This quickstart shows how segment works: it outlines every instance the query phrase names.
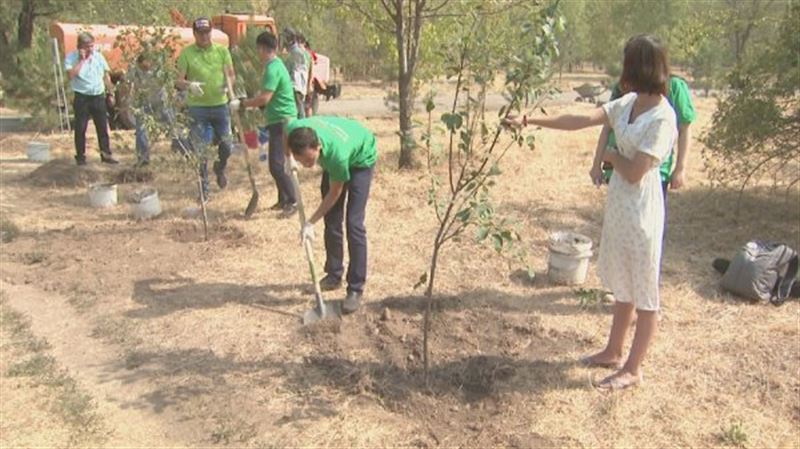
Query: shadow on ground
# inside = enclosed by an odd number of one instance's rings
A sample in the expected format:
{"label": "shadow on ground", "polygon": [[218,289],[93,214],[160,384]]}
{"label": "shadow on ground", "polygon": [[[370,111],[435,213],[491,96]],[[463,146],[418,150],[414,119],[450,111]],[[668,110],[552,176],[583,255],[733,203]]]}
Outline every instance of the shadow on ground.
{"label": "shadow on ground", "polygon": [[[138,281],[134,284],[133,299],[141,307],[124,313],[129,318],[158,318],[181,310],[218,308],[231,303],[272,309],[297,305],[297,299],[275,296],[283,292],[296,292],[306,286],[298,284],[251,285],[217,282],[197,282],[193,279],[180,277],[168,279],[153,278]],[[276,312],[295,316],[288,312],[277,310]]]}

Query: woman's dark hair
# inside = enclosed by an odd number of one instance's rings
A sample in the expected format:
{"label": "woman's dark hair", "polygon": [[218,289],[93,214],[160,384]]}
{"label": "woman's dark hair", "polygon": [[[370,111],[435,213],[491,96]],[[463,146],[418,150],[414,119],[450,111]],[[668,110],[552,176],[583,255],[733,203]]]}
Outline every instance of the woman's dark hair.
{"label": "woman's dark hair", "polygon": [[260,33],[257,37],[256,42],[257,46],[261,46],[266,48],[268,50],[272,51],[277,49],[278,44],[277,39],[271,32],[267,31]]}
{"label": "woman's dark hair", "polygon": [[667,95],[668,91],[670,72],[666,47],[654,36],[645,34],[632,37],[625,45],[623,70],[620,80],[620,86],[624,92],[632,92]]}
{"label": "woman's dark hair", "polygon": [[288,144],[293,154],[299,155],[310,148],[319,146],[319,140],[315,131],[309,127],[301,127],[293,130],[288,137]]}

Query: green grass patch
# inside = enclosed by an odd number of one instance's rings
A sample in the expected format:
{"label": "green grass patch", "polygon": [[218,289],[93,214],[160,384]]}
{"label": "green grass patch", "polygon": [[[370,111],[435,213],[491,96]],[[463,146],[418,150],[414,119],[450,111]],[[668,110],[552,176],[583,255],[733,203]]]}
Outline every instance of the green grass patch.
{"label": "green grass patch", "polygon": [[0,240],[3,243],[8,243],[12,241],[17,238],[20,233],[19,229],[12,221],[5,217],[0,217]]}

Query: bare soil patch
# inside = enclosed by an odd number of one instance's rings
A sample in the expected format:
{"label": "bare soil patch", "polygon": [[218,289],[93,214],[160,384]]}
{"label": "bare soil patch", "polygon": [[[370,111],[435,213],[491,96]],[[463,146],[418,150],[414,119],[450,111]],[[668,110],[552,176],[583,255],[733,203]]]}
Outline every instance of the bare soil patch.
{"label": "bare soil patch", "polygon": [[[203,242],[201,221],[181,218],[183,209],[196,205],[196,187],[190,177],[155,166],[158,175],[150,183],[157,189],[165,212],[158,221],[136,222],[124,216],[125,204],[103,212],[62,200],[83,195],[87,181],[68,177],[61,187],[29,180],[36,166],[16,162],[29,136],[14,136],[2,150],[0,211],[19,228],[16,238],[0,246],[0,279],[16,289],[34,288],[37,294],[20,300],[19,309],[41,321],[33,330],[62,350],[52,355],[86,385],[110,423],[127,422],[132,432],[125,444],[136,444],[135,428],[161,422],[163,441],[186,446],[277,447],[605,447],[724,446],[731,431],[744,432],[753,447],[798,447],[799,302],[777,307],[745,304],[718,290],[718,277],[709,264],[716,257],[727,257],[751,237],[781,241],[800,248],[800,208],[796,190],[788,198],[765,189],[749,191],[737,213],[737,192],[707,187],[695,143],[688,189],[671,193],[662,282],[663,309],[659,332],[645,365],[645,385],[620,395],[598,395],[590,381],[608,372],[583,368],[575,360],[603,346],[611,319],[603,304],[585,306],[572,288],[549,285],[545,278],[548,234],[558,230],[578,231],[599,242],[606,190],[593,188],[587,175],[599,129],[574,134],[538,131],[536,151],[512,150],[494,194],[497,212],[516,223],[538,277],[530,283],[517,266],[468,241],[447,248],[439,273],[431,340],[432,362],[429,382],[422,376],[421,331],[424,299],[412,286],[427,267],[436,217],[426,204],[428,184],[422,173],[395,170],[398,148],[394,121],[377,118],[363,120],[379,137],[379,160],[367,215],[370,248],[369,277],[362,309],[338,322],[303,328],[300,316],[313,305],[308,269],[299,243],[297,218],[283,220],[266,208],[277,195],[266,171],[257,173],[262,206],[252,220],[240,219],[250,192],[242,158],[231,158],[227,190],[212,189],[210,242]],[[309,209],[319,204],[319,171],[311,170],[301,176],[303,197]],[[708,122],[715,104],[699,99],[696,136]],[[117,133],[114,152],[130,164],[135,155],[115,150],[131,144],[132,134]],[[68,136],[45,136],[66,161],[70,149]],[[318,268],[325,264],[321,225],[314,246]],[[591,105],[571,102],[548,111],[587,111]],[[2,409],[20,422],[27,416],[24,407]],[[37,389],[21,384],[19,398],[37,398]],[[601,288],[593,265],[585,288]],[[325,293],[326,300],[341,301],[346,290]]]}
{"label": "bare soil patch", "polygon": [[107,181],[112,171],[104,166],[96,165],[77,166],[74,160],[60,159],[54,159],[38,167],[26,177],[27,182],[36,187],[62,187],[73,188],[86,187],[94,183]]}

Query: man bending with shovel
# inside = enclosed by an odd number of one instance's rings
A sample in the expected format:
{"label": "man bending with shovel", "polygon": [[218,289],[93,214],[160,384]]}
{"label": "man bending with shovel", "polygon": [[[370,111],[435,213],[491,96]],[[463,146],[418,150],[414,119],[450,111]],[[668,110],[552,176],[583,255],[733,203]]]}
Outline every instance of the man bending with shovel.
{"label": "man bending with shovel", "polygon": [[[287,124],[288,146],[294,158],[287,154],[287,160],[291,162],[285,166],[290,170],[296,168],[295,160],[308,169],[319,163],[323,170],[321,185],[322,203],[303,225],[301,235],[303,240],[314,240],[314,224],[324,217],[325,228],[324,235],[326,253],[325,276],[319,283],[322,290],[334,290],[340,287],[343,274],[343,222],[346,218],[349,264],[347,272],[347,294],[342,306],[342,311],[347,314],[355,312],[359,308],[366,279],[367,263],[367,245],[365,223],[365,211],[377,156],[375,135],[357,121],[340,117],[316,116],[311,118],[295,120]],[[345,217],[345,199],[347,203]]]}

